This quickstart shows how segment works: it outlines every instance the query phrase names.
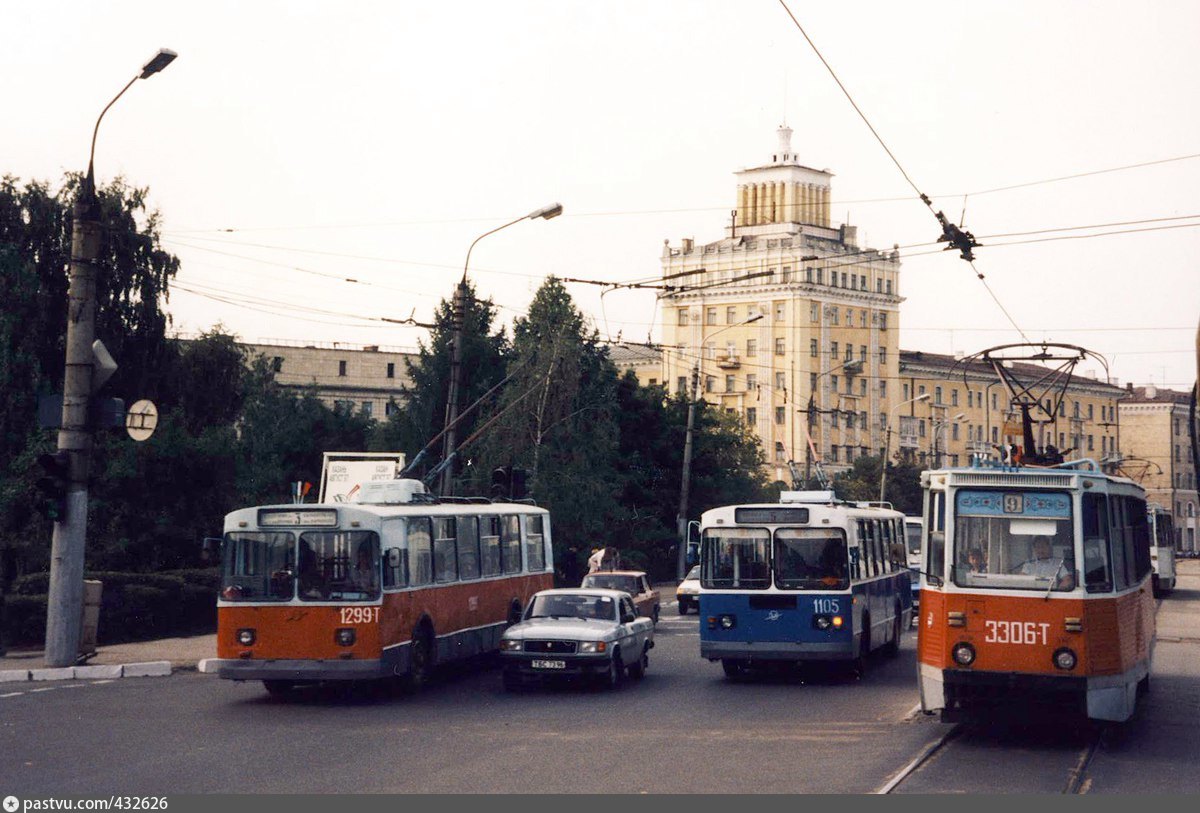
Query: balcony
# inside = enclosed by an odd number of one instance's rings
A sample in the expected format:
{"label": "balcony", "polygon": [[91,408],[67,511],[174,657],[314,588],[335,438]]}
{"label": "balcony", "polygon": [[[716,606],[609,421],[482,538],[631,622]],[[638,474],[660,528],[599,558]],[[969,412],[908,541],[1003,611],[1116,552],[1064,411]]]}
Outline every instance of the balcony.
{"label": "balcony", "polygon": [[723,354],[716,357],[716,365],[722,369],[738,369],[740,366],[740,358],[735,355]]}

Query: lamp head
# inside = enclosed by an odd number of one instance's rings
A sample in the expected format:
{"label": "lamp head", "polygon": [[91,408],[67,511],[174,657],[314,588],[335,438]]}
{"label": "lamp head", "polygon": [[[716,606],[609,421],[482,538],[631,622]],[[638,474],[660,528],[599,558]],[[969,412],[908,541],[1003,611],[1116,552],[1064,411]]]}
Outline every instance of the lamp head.
{"label": "lamp head", "polygon": [[563,207],[561,203],[554,203],[534,211],[527,216],[528,219],[535,219],[540,218],[548,220],[561,215],[563,211]]}
{"label": "lamp head", "polygon": [[170,63],[176,59],[177,53],[170,49],[162,48],[143,66],[139,79],[144,79],[165,69]]}

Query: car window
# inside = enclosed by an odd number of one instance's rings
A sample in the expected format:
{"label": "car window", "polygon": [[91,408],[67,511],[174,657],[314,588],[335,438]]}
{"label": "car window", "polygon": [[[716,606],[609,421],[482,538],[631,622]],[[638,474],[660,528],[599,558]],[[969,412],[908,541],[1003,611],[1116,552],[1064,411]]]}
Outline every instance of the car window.
{"label": "car window", "polygon": [[684,580],[699,580],[699,575],[700,569],[699,565],[695,565],[687,574]]}

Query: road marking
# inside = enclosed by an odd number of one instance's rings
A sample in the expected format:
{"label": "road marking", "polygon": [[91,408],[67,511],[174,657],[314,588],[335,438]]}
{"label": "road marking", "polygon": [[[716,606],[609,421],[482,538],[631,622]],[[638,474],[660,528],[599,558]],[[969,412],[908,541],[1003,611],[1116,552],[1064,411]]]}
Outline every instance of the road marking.
{"label": "road marking", "polygon": [[100,685],[115,682],[114,678],[94,681],[89,685]]}
{"label": "road marking", "polygon": [[52,691],[60,687],[45,687],[43,688],[39,688],[30,690],[31,693],[36,693]]}
{"label": "road marking", "polygon": [[5,698],[13,697],[22,695],[26,692],[10,692],[12,693],[0,694],[0,699]]}
{"label": "road marking", "polygon": [[74,683],[70,684],[67,684],[56,687],[57,688],[65,689],[78,688],[83,688],[87,686],[87,684],[79,683]]}

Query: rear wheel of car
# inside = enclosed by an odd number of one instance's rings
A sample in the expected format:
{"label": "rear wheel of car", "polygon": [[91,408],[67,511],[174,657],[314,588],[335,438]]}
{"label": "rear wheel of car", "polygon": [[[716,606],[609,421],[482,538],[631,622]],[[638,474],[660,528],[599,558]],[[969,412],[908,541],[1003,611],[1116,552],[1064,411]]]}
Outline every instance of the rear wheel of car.
{"label": "rear wheel of car", "polygon": [[652,623],[656,626],[658,624],[660,615],[660,608],[657,604],[653,609],[651,617]]}
{"label": "rear wheel of car", "polygon": [[629,666],[629,676],[634,679],[639,679],[643,678],[648,667],[648,649],[644,649],[640,658],[636,663]]}

